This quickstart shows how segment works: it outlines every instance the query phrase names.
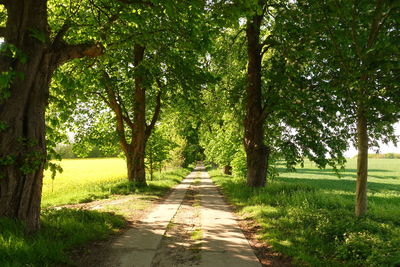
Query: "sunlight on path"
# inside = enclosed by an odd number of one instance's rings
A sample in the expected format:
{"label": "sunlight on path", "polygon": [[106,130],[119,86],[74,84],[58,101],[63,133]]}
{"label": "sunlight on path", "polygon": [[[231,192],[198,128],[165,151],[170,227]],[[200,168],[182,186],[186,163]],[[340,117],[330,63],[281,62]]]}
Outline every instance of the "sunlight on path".
{"label": "sunlight on path", "polygon": [[[172,219],[180,207],[187,191],[190,186],[198,188],[201,201],[200,202],[201,229],[203,236],[201,243],[200,261],[189,262],[187,266],[208,266],[216,267],[220,266],[239,267],[255,267],[261,266],[257,258],[253,252],[248,242],[237,223],[232,213],[208,175],[203,166],[197,166],[195,170],[184,179],[181,184],[175,187],[170,196],[162,203],[158,205],[140,222],[138,226],[127,231],[111,245],[110,256],[102,266],[140,267],[159,266],[166,266],[160,259],[154,261],[162,239],[166,232]],[[195,178],[200,179],[200,184],[193,183]]]}
{"label": "sunlight on path", "polygon": [[111,248],[111,256],[108,262],[102,266],[119,266],[123,267],[142,266],[140,267],[150,266],[156,252],[158,246],[165,232],[170,221],[173,217],[181,204],[187,190],[196,174],[195,172],[191,172],[178,186],[176,186],[170,196],[162,203],[156,206],[141,222],[138,226],[127,231],[119,238],[115,241]]}
{"label": "sunlight on path", "polygon": [[201,259],[201,266],[218,266],[241,267],[252,267],[261,266],[258,260],[241,230],[232,213],[214,184],[211,180],[205,169],[201,174],[200,197],[201,195],[201,215],[203,235],[203,243]]}

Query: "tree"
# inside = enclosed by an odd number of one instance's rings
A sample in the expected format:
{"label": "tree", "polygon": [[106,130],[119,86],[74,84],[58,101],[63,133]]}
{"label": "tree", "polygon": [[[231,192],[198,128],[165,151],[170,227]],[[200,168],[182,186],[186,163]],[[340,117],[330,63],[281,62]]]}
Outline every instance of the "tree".
{"label": "tree", "polygon": [[4,216],[21,219],[26,223],[28,230],[33,231],[39,229],[39,222],[41,191],[44,165],[46,160],[45,137],[45,124],[44,117],[48,96],[49,85],[52,74],[57,67],[75,58],[100,56],[103,52],[102,46],[93,43],[75,44],[69,44],[64,40],[70,25],[66,23],[54,32],[49,28],[47,0],[21,0],[17,1],[1,0],[0,5],[4,6],[7,16],[5,27],[0,28],[0,35],[5,40],[1,47],[0,62],[1,84],[0,115],[1,128],[0,149],[0,171],[1,175],[0,184],[0,216]]}
{"label": "tree", "polygon": [[[292,43],[286,41],[291,32],[276,23],[290,4],[283,1],[250,1],[245,3],[236,3],[235,8],[243,11],[237,16],[231,19],[237,23],[230,24],[220,35],[219,53],[212,54],[211,59],[213,67],[221,78],[218,86],[229,92],[227,99],[232,98],[236,108],[233,116],[245,118],[243,122],[248,184],[252,186],[265,186],[267,172],[274,176],[270,163],[270,155],[277,157],[282,157],[286,160],[288,168],[292,168],[306,158],[313,160],[322,168],[328,165],[335,167],[344,163],[343,153],[347,147],[346,140],[346,129],[343,118],[331,119],[336,117],[332,96],[326,92],[315,92],[315,86],[302,70],[309,68],[307,64],[289,57]],[[223,112],[231,113],[235,108],[229,105]],[[221,65],[227,70],[222,70],[214,65]],[[230,2],[225,2],[231,11],[232,7]],[[243,97],[243,88],[246,88],[246,93]],[[247,43],[246,51],[242,48]],[[287,18],[288,25],[291,18]],[[304,54],[295,54],[299,57]]]}
{"label": "tree", "polygon": [[170,151],[178,145],[173,142],[171,136],[168,136],[168,133],[171,129],[167,127],[156,127],[153,133],[150,137],[147,144],[146,149],[146,158],[145,162],[150,173],[150,180],[153,180],[153,174],[156,169],[161,170],[167,160],[168,161],[170,158]]}
{"label": "tree", "polygon": [[[112,111],[114,115],[114,135],[118,141],[127,161],[128,179],[139,185],[146,185],[145,160],[146,144],[155,126],[161,112],[161,105],[166,106],[171,98],[186,97],[196,91],[199,86],[203,84],[205,73],[200,59],[205,50],[208,40],[206,26],[198,16],[204,11],[203,4],[198,2],[188,5],[173,0],[156,3],[128,2],[119,9],[118,18],[113,22],[119,27],[112,27],[112,34],[108,36],[101,42],[109,48],[103,59],[89,66],[85,65],[77,66],[74,71],[68,70],[76,79],[81,81],[81,93],[79,102],[88,102],[87,106],[98,109],[96,113],[100,114],[103,110]],[[77,114],[91,112],[89,108],[82,105]],[[96,127],[83,127],[79,128],[97,131]],[[87,135],[91,135],[88,131],[83,130]],[[105,103],[107,108],[98,103]],[[132,7],[134,11],[132,16]]]}
{"label": "tree", "polygon": [[262,23],[266,9],[263,3],[259,2],[262,11],[257,10],[252,16],[247,17],[246,33],[247,41],[248,68],[247,75],[246,98],[246,113],[244,123],[244,144],[247,157],[247,184],[254,187],[264,186],[266,182],[267,166],[269,151],[264,142],[264,122],[266,118],[266,114],[262,105],[262,93],[261,82],[262,74],[261,70],[265,44],[260,38],[260,32]]}
{"label": "tree", "polygon": [[306,1],[289,5],[286,14],[282,16],[278,24],[281,28],[281,32],[291,33],[291,35],[281,35],[291,46],[297,55],[292,60],[307,62],[308,66],[303,75],[307,76],[312,82],[315,89],[325,91],[335,103],[335,108],[339,116],[346,118],[346,123],[358,150],[356,198],[355,212],[356,216],[365,216],[367,208],[368,148],[372,147],[380,139],[386,142],[395,141],[392,124],[399,120],[400,114],[399,98],[400,94],[399,84],[395,81],[399,80],[399,53],[398,44],[399,40],[398,24],[400,20],[400,13],[399,4],[395,1],[378,0],[374,1],[327,1]]}

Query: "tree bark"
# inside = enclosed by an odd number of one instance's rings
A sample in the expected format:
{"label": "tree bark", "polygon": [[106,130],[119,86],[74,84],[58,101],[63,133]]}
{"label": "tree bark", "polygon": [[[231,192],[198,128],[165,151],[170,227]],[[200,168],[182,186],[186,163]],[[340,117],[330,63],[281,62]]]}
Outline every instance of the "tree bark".
{"label": "tree bark", "polygon": [[358,150],[357,165],[357,174],[356,195],[355,216],[360,217],[366,215],[367,209],[367,188],[368,166],[368,137],[367,120],[365,115],[365,111],[360,104],[357,109],[357,146]]}
{"label": "tree bark", "polygon": [[[139,76],[135,76],[135,81],[134,109],[134,119],[133,138],[132,143],[133,147],[132,160],[132,174],[134,178],[135,183],[139,186],[145,186],[146,184],[145,166],[144,162],[145,154],[146,132],[146,121],[145,117],[146,105],[145,89],[142,85],[143,77]],[[136,44],[134,47],[134,64],[137,68],[143,60],[145,48],[143,46]]]}
{"label": "tree bark", "polygon": [[15,1],[7,2],[8,19],[5,31],[5,42],[14,45],[28,57],[27,62],[1,55],[0,72],[6,71],[10,69],[16,73],[21,73],[24,77],[14,79],[9,89],[10,97],[0,100],[0,121],[6,125],[5,129],[0,132],[0,158],[1,162],[0,171],[0,216],[22,219],[26,224],[28,230],[33,231],[39,229],[40,204],[44,163],[46,158],[45,139],[44,133],[45,129],[44,114],[48,95],[49,81],[54,68],[51,55],[43,43],[29,35],[28,27],[35,25],[38,30],[42,31],[46,39],[49,35],[46,28],[47,22],[46,1],[32,1]]}
{"label": "tree bark", "polygon": [[261,52],[262,46],[260,43],[260,29],[263,16],[259,15],[255,15],[253,18],[248,20],[247,24],[246,33],[248,44],[247,43],[248,63],[247,84],[246,91],[247,95],[246,104],[246,114],[244,122],[244,127],[245,131],[244,136],[244,143],[247,159],[247,167],[248,171],[247,176],[247,185],[254,187],[261,187],[266,184],[267,164],[267,149],[263,142],[264,136],[264,131],[263,126],[264,122],[262,105],[261,78],[261,63],[262,57]]}
{"label": "tree bark", "polygon": [[150,173],[150,179],[152,182],[153,178],[153,152],[151,147],[150,149],[149,157]]}
{"label": "tree bark", "polygon": [[47,105],[50,81],[52,74],[57,66],[70,59],[84,54],[88,47],[78,51],[69,50],[68,55],[65,50],[56,49],[49,41],[50,32],[48,28],[47,17],[47,0],[22,0],[20,1],[4,1],[8,16],[6,26],[3,32],[5,43],[15,46],[23,57],[12,58],[6,53],[0,54],[0,73],[11,70],[15,75],[8,89],[9,97],[0,100],[0,122],[6,127],[0,131],[0,216],[4,216],[19,219],[25,222],[28,231],[34,231],[40,228],[39,218],[44,165],[46,160],[45,129],[45,109]]}

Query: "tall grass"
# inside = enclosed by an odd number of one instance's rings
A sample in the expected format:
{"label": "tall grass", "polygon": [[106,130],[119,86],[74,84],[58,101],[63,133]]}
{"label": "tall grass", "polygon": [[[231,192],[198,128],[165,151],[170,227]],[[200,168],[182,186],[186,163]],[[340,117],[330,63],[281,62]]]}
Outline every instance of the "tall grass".
{"label": "tall grass", "polygon": [[237,206],[243,216],[254,219],[261,225],[260,238],[268,241],[275,249],[293,257],[295,263],[300,265],[323,266],[395,266],[400,263],[400,161],[388,159],[370,159],[369,193],[369,212],[367,217],[359,219],[353,215],[354,206],[355,178],[355,160],[350,160],[341,179],[337,178],[332,169],[320,170],[311,163],[306,163],[304,168],[292,173],[280,169],[280,176],[274,182],[269,182],[265,188],[255,189],[247,187],[244,179],[222,175],[217,171],[211,171],[212,178],[222,189],[232,203]]}
{"label": "tall grass", "polygon": [[41,215],[42,229],[37,233],[31,236],[25,232],[23,224],[13,220],[0,218],[0,266],[54,266],[60,264],[72,264],[69,259],[66,253],[67,250],[84,244],[90,241],[104,239],[117,230],[125,225],[125,220],[120,216],[94,211],[74,210],[63,209],[59,210],[47,210]]}

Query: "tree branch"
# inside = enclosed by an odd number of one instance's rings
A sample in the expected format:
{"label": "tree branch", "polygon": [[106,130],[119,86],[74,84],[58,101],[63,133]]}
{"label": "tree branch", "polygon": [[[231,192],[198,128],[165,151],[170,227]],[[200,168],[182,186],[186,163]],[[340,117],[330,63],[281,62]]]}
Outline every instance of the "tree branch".
{"label": "tree branch", "polygon": [[245,31],[245,27],[244,27],[240,29],[239,30],[235,35],[232,40],[232,46],[236,41],[236,40],[239,36],[241,33]]}
{"label": "tree branch", "polygon": [[122,111],[120,105],[118,104],[116,96],[114,91],[112,87],[109,83],[110,82],[110,78],[107,72],[103,70],[103,76],[105,79],[106,94],[107,94],[108,101],[106,100],[104,96],[101,96],[108,106],[114,111],[116,120],[116,131],[118,135],[120,144],[125,153],[129,152],[127,151],[128,144],[126,140],[124,122]]}
{"label": "tree branch", "polygon": [[359,2],[360,1],[356,0],[353,4],[352,16],[351,25],[352,38],[356,53],[358,56],[360,60],[362,60],[362,56],[361,47],[359,46],[356,29],[356,18],[358,15],[358,6]]}
{"label": "tree branch", "polygon": [[125,106],[120,95],[117,91],[117,98],[119,102],[119,104],[121,108],[122,113],[122,117],[124,120],[133,131],[134,128],[134,124],[129,116],[129,115]]}
{"label": "tree branch", "polygon": [[162,89],[161,91],[162,86],[160,81],[158,79],[157,82],[158,86],[160,89],[156,97],[156,105],[154,113],[150,124],[148,125],[146,125],[146,129],[145,133],[146,139],[150,136],[151,132],[153,129],[158,119],[161,107],[161,99]]}
{"label": "tree branch", "polygon": [[73,59],[78,58],[89,57],[91,58],[100,56],[104,54],[104,48],[102,45],[98,44],[87,44],[69,45],[63,44],[65,45],[58,46],[57,49],[59,56],[57,60],[57,65],[61,65],[66,62]]}
{"label": "tree branch", "polygon": [[366,49],[369,50],[375,42],[376,39],[379,33],[382,26],[391,12],[392,10],[390,7],[386,14],[384,14],[383,9],[383,0],[378,0],[376,6],[374,13],[374,17],[373,21],[371,25],[370,32],[368,38]]}
{"label": "tree branch", "polygon": [[273,46],[271,45],[264,47],[263,51],[261,53],[261,59],[267,51]]}
{"label": "tree branch", "polygon": [[64,22],[64,23],[60,29],[57,33],[52,43],[52,45],[55,49],[58,46],[66,45],[65,44],[63,40],[63,39],[67,31],[69,30],[70,26],[69,22],[68,20]]}
{"label": "tree branch", "polygon": [[120,2],[124,4],[139,4],[151,7],[154,7],[154,4],[153,3],[149,1],[137,0],[117,0]]}

